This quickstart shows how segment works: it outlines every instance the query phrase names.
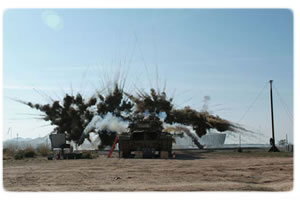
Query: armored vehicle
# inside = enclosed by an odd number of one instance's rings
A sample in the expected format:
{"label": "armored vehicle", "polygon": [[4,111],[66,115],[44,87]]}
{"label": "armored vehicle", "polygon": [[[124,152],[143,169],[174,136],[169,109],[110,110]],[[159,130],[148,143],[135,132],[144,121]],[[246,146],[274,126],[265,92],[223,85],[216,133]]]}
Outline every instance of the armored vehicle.
{"label": "armored vehicle", "polygon": [[172,152],[172,141],[173,141],[171,133],[162,132],[162,123],[156,116],[151,116],[146,119],[139,119],[129,124],[129,131],[124,133],[120,134],[119,139],[119,156],[123,158],[131,157],[135,154],[135,157],[152,158],[156,157],[157,155],[161,158],[167,158],[171,156]]}

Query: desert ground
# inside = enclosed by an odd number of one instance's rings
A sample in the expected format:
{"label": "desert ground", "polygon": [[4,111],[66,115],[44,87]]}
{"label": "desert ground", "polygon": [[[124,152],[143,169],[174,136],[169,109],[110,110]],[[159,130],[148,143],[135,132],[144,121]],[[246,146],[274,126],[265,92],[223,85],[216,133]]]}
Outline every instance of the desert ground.
{"label": "desert ground", "polygon": [[32,159],[14,160],[3,160],[3,181],[4,189],[8,191],[288,191],[293,189],[293,154],[285,152],[274,153],[262,152],[232,152],[217,151],[211,152],[205,151],[196,150],[192,151],[176,151],[176,159],[119,159],[115,151],[111,159],[106,157],[107,152],[100,152],[97,158],[92,159],[64,160],[48,160],[42,157]]}

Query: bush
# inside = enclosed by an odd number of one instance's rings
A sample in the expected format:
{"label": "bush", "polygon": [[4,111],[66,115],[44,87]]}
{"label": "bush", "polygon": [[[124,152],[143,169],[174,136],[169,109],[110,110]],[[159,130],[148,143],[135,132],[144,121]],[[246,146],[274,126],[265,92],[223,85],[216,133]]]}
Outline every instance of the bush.
{"label": "bush", "polygon": [[33,147],[29,146],[25,148],[24,151],[24,157],[28,158],[32,158],[35,157],[36,153]]}
{"label": "bush", "polygon": [[17,151],[17,150],[16,146],[12,145],[7,146],[9,147],[3,148],[3,158],[8,158],[6,159],[10,158],[13,158],[15,154]]}
{"label": "bush", "polygon": [[19,150],[14,156],[15,161],[16,160],[19,160],[24,158],[24,151],[23,150]]}
{"label": "bush", "polygon": [[44,157],[48,156],[50,153],[50,149],[48,145],[44,144],[40,144],[37,148],[37,150],[38,154]]}

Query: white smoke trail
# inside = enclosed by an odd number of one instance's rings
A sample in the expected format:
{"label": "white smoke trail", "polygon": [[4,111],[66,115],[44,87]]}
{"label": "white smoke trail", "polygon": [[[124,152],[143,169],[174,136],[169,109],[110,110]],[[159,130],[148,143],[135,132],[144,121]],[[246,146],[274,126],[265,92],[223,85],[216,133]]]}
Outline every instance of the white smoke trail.
{"label": "white smoke trail", "polygon": [[[194,147],[195,144],[199,149],[202,149],[203,147],[198,140],[198,138],[194,132],[193,131],[191,127],[176,123],[172,125],[168,125],[164,126],[164,131],[169,132],[174,134],[172,135],[184,133],[184,137],[182,138],[180,138],[176,137],[176,143],[180,143],[179,145],[177,144],[178,145],[174,144],[179,148],[189,148]],[[193,144],[190,143],[192,142]],[[189,137],[186,137],[187,136]]]}
{"label": "white smoke trail", "polygon": [[129,122],[125,121],[122,119],[111,114],[111,113],[107,113],[104,118],[97,121],[96,124],[95,129],[98,130],[105,130],[118,133],[119,134],[127,131],[128,123]]}
{"label": "white smoke trail", "polygon": [[92,142],[90,142],[95,150],[97,150],[99,145],[101,144],[101,142],[100,138],[98,134],[94,132],[91,132],[89,135],[89,137],[91,141]]}
{"label": "white smoke trail", "polygon": [[121,132],[126,132],[128,128],[128,122],[120,118],[113,115],[111,114],[113,113],[107,113],[103,118],[99,115],[95,115],[90,122],[86,127],[84,130],[83,135],[87,136],[90,138],[92,145],[96,148],[101,144],[101,140],[97,132],[104,130],[108,131],[109,132],[115,132],[118,134],[123,133]]}
{"label": "white smoke trail", "polygon": [[115,116],[110,113],[108,113],[102,118],[101,116],[97,115],[94,116],[91,121],[86,127],[83,134],[87,135],[90,131],[95,130],[95,132],[103,130],[106,130],[112,132],[116,132],[119,134],[123,132],[127,131],[128,123],[128,122],[120,118]]}

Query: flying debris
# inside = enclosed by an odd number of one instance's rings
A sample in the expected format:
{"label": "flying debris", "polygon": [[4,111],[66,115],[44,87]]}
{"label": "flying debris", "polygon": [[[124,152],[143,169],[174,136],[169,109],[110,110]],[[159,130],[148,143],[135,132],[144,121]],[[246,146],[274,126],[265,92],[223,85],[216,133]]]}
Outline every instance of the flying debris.
{"label": "flying debris", "polygon": [[62,101],[62,102],[57,101],[53,101],[52,104],[47,104],[43,105],[39,104],[34,104],[30,102],[18,101],[29,106],[34,109],[36,109],[44,113],[43,120],[52,122],[50,124],[55,126],[54,131],[56,133],[66,133],[66,140],[71,141],[78,143],[83,131],[87,125],[89,121],[93,118],[94,114],[89,108],[95,105],[97,101],[96,98],[92,97],[86,101],[79,93],[75,96],[66,94]]}
{"label": "flying debris", "polygon": [[[152,88],[149,93],[138,89],[135,95],[127,93],[123,90],[124,86],[120,86],[116,80],[109,88],[106,93],[97,91],[92,97],[86,99],[79,93],[75,95],[65,94],[63,101],[54,100],[49,104],[35,104],[21,100],[15,100],[43,113],[42,119],[46,121],[50,121],[55,127],[53,132],[66,134],[66,140],[71,141],[80,146],[86,139],[91,143],[96,142],[99,150],[112,145],[116,136],[128,130],[128,125],[133,123],[138,120],[142,120],[151,117],[156,117],[161,123],[161,127],[173,133],[173,137],[178,137],[178,131],[186,135],[200,148],[202,148],[198,140],[202,136],[206,134],[211,129],[215,129],[220,132],[245,130],[240,126],[222,118],[211,114],[207,110],[207,104],[211,97],[206,96],[203,108],[200,112],[189,107],[181,109],[175,109],[173,106],[173,98],[168,98],[165,91],[161,92]],[[185,127],[188,126],[192,127],[193,133]]]}

